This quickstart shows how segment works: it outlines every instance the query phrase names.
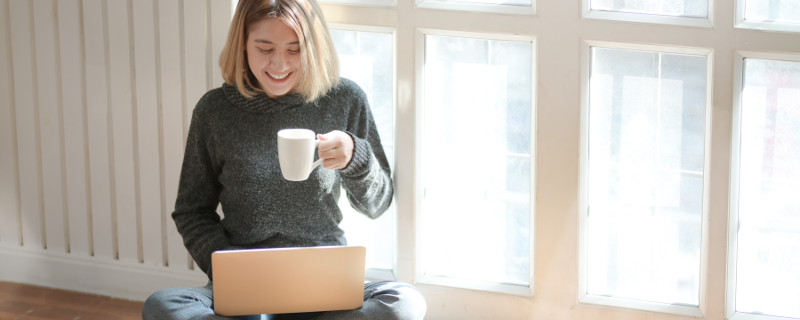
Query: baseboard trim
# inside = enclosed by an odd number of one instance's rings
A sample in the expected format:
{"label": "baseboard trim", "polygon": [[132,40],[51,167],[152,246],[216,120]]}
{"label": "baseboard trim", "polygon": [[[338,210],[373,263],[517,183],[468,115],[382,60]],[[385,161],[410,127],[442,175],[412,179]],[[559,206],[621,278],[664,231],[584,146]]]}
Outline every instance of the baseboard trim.
{"label": "baseboard trim", "polygon": [[206,275],[199,271],[187,270],[176,270],[161,266],[151,266],[135,262],[127,262],[89,257],[79,257],[67,254],[54,253],[43,250],[33,250],[20,247],[0,246],[0,280],[4,281],[29,284],[74,291],[95,294],[136,301],[143,301],[152,293],[162,288],[182,286],[196,287],[204,285],[207,281]]}

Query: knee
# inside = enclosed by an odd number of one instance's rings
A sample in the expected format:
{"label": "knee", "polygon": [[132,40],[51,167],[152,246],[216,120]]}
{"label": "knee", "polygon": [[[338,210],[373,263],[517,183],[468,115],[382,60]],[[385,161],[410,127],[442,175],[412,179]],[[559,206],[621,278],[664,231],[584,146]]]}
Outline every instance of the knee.
{"label": "knee", "polygon": [[427,310],[427,304],[425,298],[418,289],[410,285],[405,285],[397,289],[401,292],[401,300],[404,306],[397,315],[398,315],[398,319],[413,320],[420,320],[424,318]]}
{"label": "knee", "polygon": [[206,299],[200,293],[188,288],[168,288],[157,291],[149,296],[144,302],[142,310],[142,320],[159,319],[167,319],[172,318],[172,315],[179,314],[188,306],[198,304],[210,306],[212,302],[210,296]]}
{"label": "knee", "polygon": [[157,319],[157,315],[161,314],[160,309],[163,309],[163,300],[165,297],[164,293],[161,292],[165,290],[160,290],[150,295],[144,302],[142,309],[142,319],[145,320],[153,319]]}
{"label": "knee", "polygon": [[157,291],[149,296],[144,302],[142,310],[142,320],[158,319],[167,313],[168,314],[170,301],[174,295],[175,288],[171,288],[167,289],[164,289]]}
{"label": "knee", "polygon": [[383,282],[374,284],[374,291],[372,291],[373,299],[379,300],[386,309],[388,318],[403,320],[420,320],[424,318],[427,310],[427,304],[425,299],[418,289],[411,285],[398,282]]}

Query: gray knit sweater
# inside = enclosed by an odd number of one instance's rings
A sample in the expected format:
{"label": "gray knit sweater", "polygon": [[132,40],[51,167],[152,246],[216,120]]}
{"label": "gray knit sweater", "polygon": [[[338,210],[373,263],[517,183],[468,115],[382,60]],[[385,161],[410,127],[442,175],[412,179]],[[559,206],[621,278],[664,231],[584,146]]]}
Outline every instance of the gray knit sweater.
{"label": "gray knit sweater", "polygon": [[[339,85],[311,104],[295,93],[274,100],[262,94],[250,99],[243,97],[236,88],[228,85],[210,91],[197,103],[191,121],[173,218],[189,252],[203,271],[211,278],[211,253],[218,250],[242,248],[292,247],[346,244],[344,233],[338,226],[343,217],[337,203],[343,185],[351,206],[371,218],[377,218],[388,208],[393,196],[393,188],[389,166],[364,92],[352,81],[342,78]],[[277,132],[284,128],[308,128],[321,134],[336,130],[347,132],[355,140],[352,160],[345,169],[333,170],[317,167],[306,181],[294,182],[284,180],[280,171],[277,155]],[[222,211],[219,215],[216,211],[219,203]]]}

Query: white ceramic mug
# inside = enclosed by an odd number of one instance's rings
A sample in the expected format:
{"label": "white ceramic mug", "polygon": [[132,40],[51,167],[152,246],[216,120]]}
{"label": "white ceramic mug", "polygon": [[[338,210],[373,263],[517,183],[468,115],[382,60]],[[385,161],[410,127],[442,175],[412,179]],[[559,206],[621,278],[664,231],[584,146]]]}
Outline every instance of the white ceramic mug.
{"label": "white ceramic mug", "polygon": [[287,180],[292,181],[301,181],[306,180],[314,169],[322,163],[322,159],[314,160],[316,148],[319,142],[316,138],[316,134],[312,130],[296,128],[290,129],[283,129],[277,132],[279,162],[283,177]]}

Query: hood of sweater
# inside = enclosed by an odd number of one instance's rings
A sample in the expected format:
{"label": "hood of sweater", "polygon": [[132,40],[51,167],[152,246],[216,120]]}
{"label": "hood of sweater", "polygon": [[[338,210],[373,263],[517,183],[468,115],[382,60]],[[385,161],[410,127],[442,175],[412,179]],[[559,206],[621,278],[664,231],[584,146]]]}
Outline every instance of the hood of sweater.
{"label": "hood of sweater", "polygon": [[305,99],[298,93],[292,93],[276,98],[269,98],[265,93],[260,93],[251,98],[247,98],[240,93],[236,87],[223,83],[222,88],[228,100],[237,107],[247,112],[263,114],[274,113],[280,112],[306,103]]}

